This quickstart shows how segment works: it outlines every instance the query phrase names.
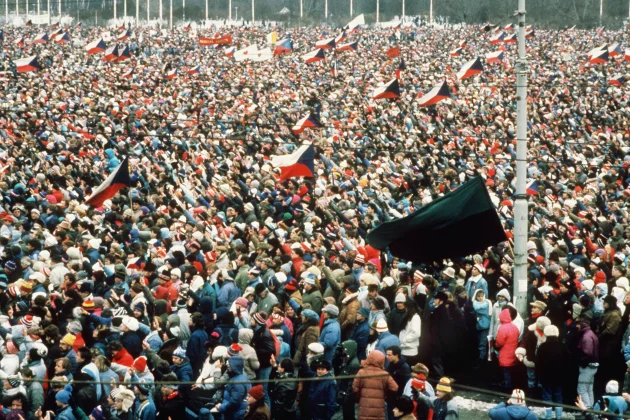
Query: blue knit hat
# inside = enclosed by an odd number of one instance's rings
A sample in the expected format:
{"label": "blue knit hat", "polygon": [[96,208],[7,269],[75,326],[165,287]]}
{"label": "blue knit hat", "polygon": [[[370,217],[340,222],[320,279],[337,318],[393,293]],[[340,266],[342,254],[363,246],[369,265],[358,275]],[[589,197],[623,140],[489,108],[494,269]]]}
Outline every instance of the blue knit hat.
{"label": "blue knit hat", "polygon": [[317,314],[317,313],[310,309],[305,309],[307,310],[304,310],[300,313],[308,320],[315,320],[319,321],[320,317]]}
{"label": "blue knit hat", "polygon": [[57,401],[58,401],[64,404],[68,404],[72,395],[72,391],[73,389],[71,385],[65,385],[63,390],[57,392],[55,397]]}
{"label": "blue knit hat", "polygon": [[186,353],[186,351],[180,346],[173,352],[173,356],[183,359],[185,359],[187,358]]}

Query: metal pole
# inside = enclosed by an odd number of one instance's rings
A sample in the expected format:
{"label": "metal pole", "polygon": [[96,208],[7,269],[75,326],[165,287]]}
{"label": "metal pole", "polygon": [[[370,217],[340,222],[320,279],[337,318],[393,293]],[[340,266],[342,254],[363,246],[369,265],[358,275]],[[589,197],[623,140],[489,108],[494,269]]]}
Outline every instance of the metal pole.
{"label": "metal pole", "polygon": [[600,0],[600,4],[599,17],[599,21],[600,27],[602,23],[603,7],[603,0]]}
{"label": "metal pole", "polygon": [[147,25],[149,25],[150,17],[150,0],[147,0],[146,7],[147,5]]}
{"label": "metal pole", "polygon": [[163,7],[162,0],[158,0],[159,9],[160,29],[162,25],[163,15]]}
{"label": "metal pole", "polygon": [[[51,25],[51,13],[50,0],[47,0],[47,5],[48,21],[48,25]],[[8,0],[7,1],[8,3]]]}
{"label": "metal pole", "polygon": [[9,18],[9,10],[8,1],[10,0],[5,0],[5,20],[8,24]]}
{"label": "metal pole", "polygon": [[430,0],[429,18],[429,22],[432,27],[433,24],[433,0]]}
{"label": "metal pole", "polygon": [[300,19],[304,18],[303,17],[303,0],[300,0]]}
{"label": "metal pole", "polygon": [[37,14],[38,16],[41,14],[40,11],[41,13],[40,8],[40,0],[37,0]]}
{"label": "metal pole", "polygon": [[207,22],[208,18],[208,0],[205,0],[205,19]]}
{"label": "metal pole", "polygon": [[124,0],[124,18],[128,17],[127,16],[127,0]]}
{"label": "metal pole", "polygon": [[516,308],[523,316],[527,316],[527,288],[528,284],[527,269],[527,251],[526,247],[528,227],[528,201],[526,193],[527,159],[527,79],[528,65],[525,48],[525,0],[518,0],[518,57],[516,65],[517,103],[517,137],[516,178],[516,198],[514,208],[514,249],[515,253],[514,276],[514,301]]}
{"label": "metal pole", "polygon": [[173,0],[170,0],[170,28],[172,31],[173,27]]}
{"label": "metal pole", "polygon": [[252,0],[252,18],[252,28],[255,24],[255,0]]}
{"label": "metal pole", "polygon": [[379,23],[380,21],[380,1],[378,0],[376,0],[376,23]]}
{"label": "metal pole", "polygon": [[235,20],[238,21],[238,6],[236,6],[235,9]]}
{"label": "metal pole", "polygon": [[402,16],[401,21],[404,22],[405,18],[405,0],[402,0]]}
{"label": "metal pole", "polygon": [[26,20],[28,20],[29,12],[29,4],[28,0],[25,0],[26,10]]}
{"label": "metal pole", "polygon": [[228,19],[231,23],[232,19],[232,0],[229,0],[229,2],[228,7],[229,5]]}
{"label": "metal pole", "polygon": [[20,17],[19,16],[19,0],[16,0],[16,18]]}
{"label": "metal pole", "polygon": [[182,2],[183,20],[184,22],[186,18],[185,11],[185,7],[186,3],[185,0],[182,0]]}
{"label": "metal pole", "polygon": [[353,0],[350,0],[350,18],[352,18],[353,14]]}
{"label": "metal pole", "polygon": [[136,27],[140,26],[139,25],[139,21],[140,5],[140,0],[136,0]]}
{"label": "metal pole", "polygon": [[58,2],[58,10],[59,20],[59,24],[61,24],[62,10],[62,1],[60,0]]}
{"label": "metal pole", "polygon": [[325,17],[327,20],[328,16],[328,0],[325,0]]}

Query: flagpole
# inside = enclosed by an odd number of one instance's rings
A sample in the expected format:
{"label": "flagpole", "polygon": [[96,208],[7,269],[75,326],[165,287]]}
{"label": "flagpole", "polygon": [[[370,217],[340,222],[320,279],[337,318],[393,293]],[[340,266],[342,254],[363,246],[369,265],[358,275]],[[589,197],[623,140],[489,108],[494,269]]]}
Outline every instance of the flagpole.
{"label": "flagpole", "polygon": [[255,24],[255,0],[252,0],[252,28]]}
{"label": "flagpole", "polygon": [[140,26],[139,25],[139,17],[140,9],[139,4],[140,6],[140,0],[136,0],[136,27]]}
{"label": "flagpole", "polygon": [[350,18],[352,18],[353,14],[353,0],[350,0]]}
{"label": "flagpole", "polygon": [[430,0],[429,17],[429,21],[431,27],[433,24],[433,0]]}
{"label": "flagpole", "polygon": [[231,23],[232,19],[232,0],[229,0],[229,2],[228,7],[229,5],[228,19]]}
{"label": "flagpole", "polygon": [[516,168],[516,194],[514,208],[514,261],[514,276],[513,293],[515,306],[522,316],[527,316],[527,290],[528,286],[527,267],[527,259],[528,207],[528,201],[526,192],[527,162],[527,79],[528,65],[525,47],[525,0],[518,0],[518,58],[515,68],[516,72],[517,98],[517,145]]}
{"label": "flagpole", "polygon": [[173,28],[173,0],[170,0],[170,30],[174,29]]}
{"label": "flagpole", "polygon": [[376,23],[379,23],[380,21],[380,1],[378,0],[376,0]]}

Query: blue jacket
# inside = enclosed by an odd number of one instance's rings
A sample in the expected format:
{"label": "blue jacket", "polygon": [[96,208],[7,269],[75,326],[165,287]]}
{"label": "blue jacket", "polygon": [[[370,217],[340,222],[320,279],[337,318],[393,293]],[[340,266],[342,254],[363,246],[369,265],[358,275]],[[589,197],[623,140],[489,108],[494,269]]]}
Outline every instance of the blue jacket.
{"label": "blue jacket", "polygon": [[[388,331],[387,331],[380,334],[376,345],[375,350],[380,350],[385,356],[387,348],[394,346],[400,346],[400,342],[398,337],[392,334]],[[389,360],[385,359],[385,367],[388,368],[388,361]]]}
{"label": "blue jacket", "polygon": [[525,406],[511,405],[507,405],[504,401],[490,410],[488,414],[491,420],[537,420],[537,416]]}
{"label": "blue jacket", "polygon": [[369,325],[367,320],[356,323],[354,328],[349,338],[350,340],[354,340],[357,344],[357,356],[360,361],[365,360],[367,356],[366,351],[369,335]]}
{"label": "blue jacket", "polygon": [[150,397],[145,400],[141,402],[137,397],[134,404],[134,419],[141,420],[156,420],[156,407],[151,397]]}
{"label": "blue jacket", "polygon": [[[331,379],[327,380],[312,381],[309,392],[309,403],[311,418],[314,420],[327,420],[332,418],[336,410],[336,398],[337,386],[335,381]],[[328,377],[332,377],[330,372],[320,378]]]}
{"label": "blue jacket", "polygon": [[[605,395],[601,398],[607,400],[608,407],[606,411],[608,413],[623,415],[628,409],[628,405],[624,398],[618,395]],[[598,401],[593,407],[594,410],[600,411],[602,409]],[[606,416],[606,418],[617,420],[621,420],[621,417]]]}
{"label": "blue jacket", "polygon": [[204,363],[207,353],[205,348],[205,344],[208,340],[208,336],[204,329],[200,328],[195,328],[187,344],[186,353],[192,367],[193,372],[197,375],[199,374]]}
{"label": "blue jacket", "polygon": [[[186,361],[179,365],[171,365],[171,372],[175,373],[179,381],[185,382],[194,381],[192,367],[188,361]],[[191,389],[191,385],[183,384],[179,384],[178,389],[179,393],[185,395],[187,391]]]}
{"label": "blue jacket", "polygon": [[323,359],[328,361],[332,363],[332,361],[336,347],[340,344],[341,337],[340,326],[336,318],[332,319],[327,319],[324,323],[319,339],[319,343],[323,345],[325,349]]}
{"label": "blue jacket", "polygon": [[247,407],[246,399],[251,385],[248,383],[245,384],[232,382],[248,382],[249,378],[244,373],[244,360],[239,356],[235,356],[228,359],[229,367],[232,372],[230,380],[227,383],[223,392],[223,400],[219,408],[219,412],[223,414],[224,420],[240,420],[244,418]]}
{"label": "blue jacket", "polygon": [[56,414],[55,419],[56,420],[76,420],[76,419],[72,411],[72,408],[68,405]]}
{"label": "blue jacket", "polygon": [[237,298],[241,296],[241,292],[239,288],[235,285],[234,281],[225,280],[218,293],[217,300],[217,307],[223,307],[230,308],[232,304]]}
{"label": "blue jacket", "polygon": [[476,323],[476,329],[479,331],[488,330],[490,326],[491,320],[491,315],[490,317],[491,309],[491,303],[487,298],[483,302],[479,302],[472,297],[472,302],[477,322]]}

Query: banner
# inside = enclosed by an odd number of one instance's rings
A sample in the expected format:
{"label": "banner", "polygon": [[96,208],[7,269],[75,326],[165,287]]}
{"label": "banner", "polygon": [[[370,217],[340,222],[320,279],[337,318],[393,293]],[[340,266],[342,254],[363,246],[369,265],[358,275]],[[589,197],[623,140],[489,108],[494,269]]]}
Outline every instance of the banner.
{"label": "banner", "polygon": [[232,36],[230,35],[224,35],[224,36],[217,38],[199,37],[199,43],[201,46],[218,45],[231,45],[232,43]]}

